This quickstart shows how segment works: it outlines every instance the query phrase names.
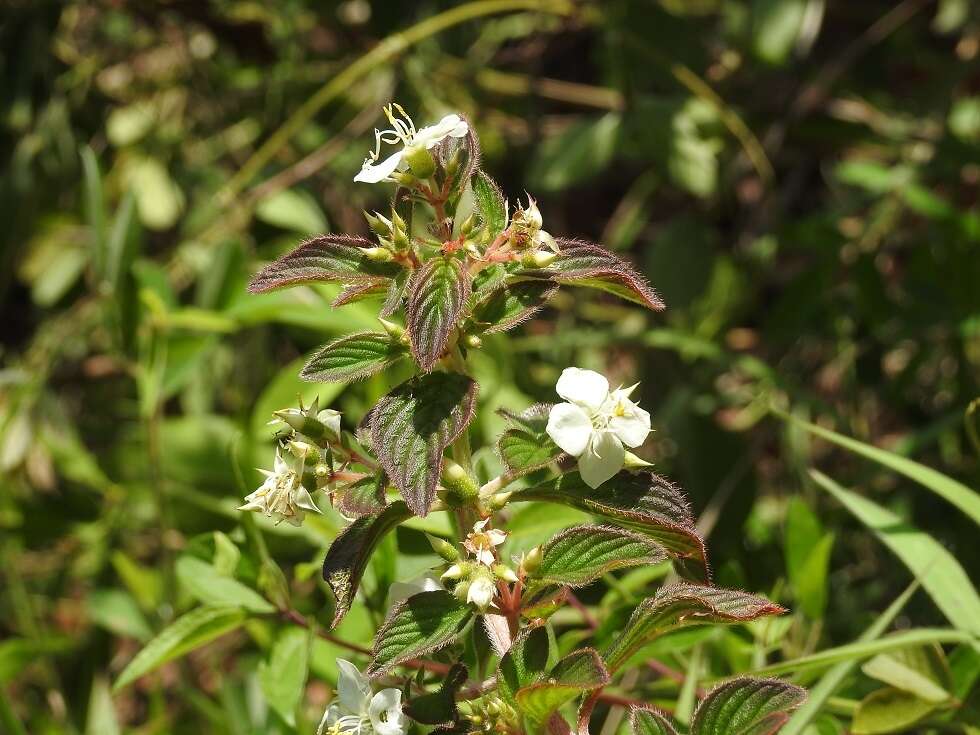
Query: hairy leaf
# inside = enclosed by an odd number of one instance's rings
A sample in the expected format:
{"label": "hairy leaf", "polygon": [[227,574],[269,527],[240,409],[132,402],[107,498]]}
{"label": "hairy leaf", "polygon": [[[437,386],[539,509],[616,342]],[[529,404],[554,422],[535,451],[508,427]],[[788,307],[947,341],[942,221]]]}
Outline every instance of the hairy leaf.
{"label": "hairy leaf", "polygon": [[651,472],[631,472],[623,471],[594,490],[585,484],[578,473],[572,472],[514,494],[510,502],[537,500],[564,504],[597,515],[650,537],[666,549],[682,575],[695,581],[708,581],[710,577],[704,543],[696,529],[687,503],[679,489],[667,480]]}
{"label": "hairy leaf", "polygon": [[668,717],[652,708],[634,707],[630,713],[630,727],[633,735],[678,735],[676,731]]}
{"label": "hairy leaf", "polygon": [[410,284],[407,311],[407,324],[413,354],[423,370],[430,371],[446,349],[449,338],[459,319],[470,294],[471,278],[457,258],[437,256],[428,261],[415,273]]}
{"label": "hairy leaf", "polygon": [[346,336],[328,344],[315,353],[301,371],[300,376],[306,380],[318,382],[341,382],[361,379],[381,371],[400,359],[407,353],[403,345],[384,332],[364,332]]}
{"label": "hairy leaf", "polygon": [[246,620],[247,614],[241,607],[222,605],[197,608],[179,618],[153,638],[126,666],[113,686],[113,690],[117,691],[167,662],[180,657],[239,627]]}
{"label": "hairy leaf", "polygon": [[484,331],[489,334],[506,331],[529,319],[544,307],[558,290],[558,285],[542,281],[522,281],[495,290],[478,303],[473,312],[473,320],[479,324],[489,325]]}
{"label": "hairy leaf", "polygon": [[350,609],[366,566],[374,550],[384,537],[400,523],[412,515],[404,502],[396,501],[378,513],[356,519],[336,537],[330,547],[324,560],[322,575],[336,598],[336,606],[331,628],[336,627]]}
{"label": "hairy leaf", "polygon": [[331,303],[331,307],[338,307],[372,298],[385,296],[389,290],[389,284],[394,281],[382,280],[366,280],[346,285],[341,292]]}
{"label": "hairy leaf", "polygon": [[468,670],[465,665],[458,663],[452,666],[436,692],[416,696],[406,703],[404,709],[406,714],[417,722],[428,725],[439,725],[448,724],[458,719],[458,711],[456,705],[456,695],[459,689],[466,681],[468,677]]}
{"label": "hairy leaf", "polygon": [[519,477],[541,468],[564,455],[554,443],[545,431],[551,406],[546,404],[537,404],[518,414],[501,410],[497,411],[515,427],[504,432],[497,440],[497,451],[512,477]]}
{"label": "hairy leaf", "polygon": [[426,515],[433,500],[442,465],[443,452],[466,428],[472,419],[475,408],[477,385],[472,379],[457,373],[436,372],[408,380],[381,399],[370,413],[369,420],[372,446],[381,464],[414,513],[421,516]]}
{"label": "hairy leaf", "polygon": [[440,590],[420,593],[412,596],[393,607],[384,623],[378,631],[375,639],[374,658],[367,672],[370,677],[378,676],[389,671],[395,666],[407,660],[432,653],[456,640],[472,616],[472,611],[469,605],[460,601],[449,592]]}
{"label": "hairy leaf", "polygon": [[633,566],[658,564],[667,560],[667,555],[661,547],[643,535],[620,528],[604,526],[579,526],[567,529],[553,537],[543,548],[543,557],[539,567],[531,577],[535,583],[566,585],[573,587],[584,586],[613,570]]}
{"label": "hairy leaf", "polygon": [[789,720],[789,714],[806,700],[806,692],[800,687],[776,680],[745,678],[740,678],[720,685],[708,694],[696,711],[692,722],[691,735],[773,735]]}
{"label": "hairy leaf", "polygon": [[606,685],[610,681],[610,676],[601,658],[594,649],[581,649],[570,654],[560,661],[547,675],[545,679],[531,684],[520,689],[515,696],[519,710],[529,722],[533,731],[539,729],[558,708],[581,694]]}
{"label": "hairy leaf", "polygon": [[516,692],[538,680],[546,671],[549,653],[549,643],[546,629],[542,625],[527,630],[517,638],[509,650],[499,661],[496,674],[499,694],[516,706]]}
{"label": "hairy leaf", "polygon": [[364,256],[362,250],[375,245],[364,238],[329,234],[315,237],[302,243],[294,250],[271,263],[254,276],[248,287],[250,292],[259,293],[303,283],[340,281],[350,283],[361,281],[377,281],[384,278],[391,278],[401,270],[399,265],[392,263],[381,263],[370,260]]}
{"label": "hairy leaf", "polygon": [[477,171],[471,180],[472,187],[476,208],[480,215],[482,225],[486,231],[487,240],[491,241],[506,229],[508,221],[507,203],[499,187],[494,180],[483,171]]}
{"label": "hairy leaf", "polygon": [[557,243],[560,250],[558,258],[547,268],[529,270],[520,272],[524,276],[548,278],[556,282],[601,289],[656,311],[665,309],[665,304],[656,292],[646,281],[627,261],[597,245],[576,240],[558,239]]}
{"label": "hairy leaf", "polygon": [[388,318],[398,310],[402,305],[404,294],[406,290],[409,278],[409,270],[402,269],[389,283],[388,288],[379,315],[382,318]]}
{"label": "hairy leaf", "polygon": [[739,591],[684,583],[678,583],[661,588],[654,597],[645,599],[636,609],[605,657],[610,670],[615,671],[638,649],[668,631],[686,626],[711,623],[717,624],[746,622],[768,615],[785,613],[784,608],[764,598]]}
{"label": "hairy leaf", "polygon": [[387,479],[383,471],[374,475],[366,477],[335,491],[335,506],[345,517],[353,518],[380,513],[385,509],[386,502],[385,495],[385,488]]}

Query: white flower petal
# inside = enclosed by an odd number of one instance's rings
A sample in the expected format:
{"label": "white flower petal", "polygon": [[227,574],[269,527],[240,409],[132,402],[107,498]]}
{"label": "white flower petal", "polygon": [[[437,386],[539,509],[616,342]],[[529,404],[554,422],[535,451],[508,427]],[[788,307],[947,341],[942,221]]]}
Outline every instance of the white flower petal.
{"label": "white flower petal", "polygon": [[337,690],[337,695],[341,708],[350,714],[361,714],[365,712],[371,697],[371,689],[369,681],[351,662],[338,658],[337,663],[339,671]]}
{"label": "white flower petal", "polygon": [[624,415],[611,418],[608,425],[609,430],[615,433],[620,440],[627,446],[633,448],[640,446],[646,439],[651,429],[651,418],[649,413],[626,400],[627,405]]}
{"label": "white flower petal", "polygon": [[458,115],[454,113],[445,116],[438,122],[433,125],[424,127],[418,131],[411,141],[414,146],[423,146],[427,149],[430,149],[447,137],[461,137],[466,135],[468,131],[468,124]]}
{"label": "white flower petal", "polygon": [[480,610],[484,610],[491,604],[495,590],[492,582],[484,577],[479,577],[473,581],[468,590],[467,595],[467,602],[476,605]]}
{"label": "white flower petal", "polygon": [[621,442],[616,435],[609,431],[602,431],[595,435],[588,450],[581,455],[578,460],[578,465],[581,477],[588,486],[594,489],[619,472],[623,468],[625,457],[625,450]]}
{"label": "white flower petal", "polygon": [[341,716],[340,707],[335,703],[331,703],[326,710],[317,729],[317,735],[324,735],[330,727],[334,725]]}
{"label": "white flower petal", "polygon": [[593,429],[590,417],[579,406],[569,403],[561,403],[552,407],[546,429],[547,434],[562,450],[573,456],[581,455],[586,449],[591,438]]}
{"label": "white flower petal", "polygon": [[416,578],[408,582],[395,582],[390,586],[389,591],[387,605],[390,608],[399,602],[421,592],[442,590],[444,588],[436,578],[430,574],[427,574]]}
{"label": "white flower petal", "polygon": [[570,367],[563,371],[556,385],[556,391],[564,399],[588,408],[594,412],[599,410],[608,397],[609,391],[609,384],[605,377],[594,371]]}
{"label": "white flower petal", "polygon": [[380,163],[374,164],[365,161],[360,172],[354,178],[354,182],[374,183],[378,183],[387,179],[399,166],[402,160],[404,152],[403,150],[399,150]]}
{"label": "white flower petal", "polygon": [[393,688],[386,688],[375,694],[371,700],[368,712],[373,730],[378,735],[404,735],[406,729],[401,708],[401,691]]}
{"label": "white flower petal", "polygon": [[322,513],[316,505],[310,494],[306,488],[301,485],[296,491],[294,501],[296,507],[318,513]]}

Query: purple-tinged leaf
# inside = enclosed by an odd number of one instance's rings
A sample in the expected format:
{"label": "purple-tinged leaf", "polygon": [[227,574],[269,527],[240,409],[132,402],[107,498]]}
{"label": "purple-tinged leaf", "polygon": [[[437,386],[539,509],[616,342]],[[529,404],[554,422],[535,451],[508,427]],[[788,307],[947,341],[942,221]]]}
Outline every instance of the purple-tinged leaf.
{"label": "purple-tinged leaf", "polygon": [[582,694],[604,686],[610,682],[610,674],[598,653],[592,649],[582,649],[573,652],[560,661],[543,679],[519,689],[515,696],[519,710],[525,718],[533,731],[538,731],[559,708]]}
{"label": "purple-tinged leaf", "polygon": [[389,282],[382,307],[379,313],[380,318],[388,318],[398,310],[402,305],[404,296],[409,278],[409,271],[403,269]]}
{"label": "purple-tinged leaf", "polygon": [[324,579],[336,598],[336,606],[331,628],[336,627],[350,609],[366,566],[374,550],[384,537],[399,524],[410,517],[411,513],[405,503],[396,500],[378,513],[357,518],[335,538],[324,560],[322,573]]}
{"label": "purple-tinged leaf", "polygon": [[471,279],[460,260],[451,257],[435,256],[415,272],[410,284],[406,319],[413,354],[422,369],[428,373],[442,356],[447,346],[449,338],[459,319],[470,295]]}
{"label": "purple-tinged leaf", "polygon": [[678,735],[676,730],[667,716],[656,709],[644,707],[633,707],[630,712],[630,726],[632,735]]}
{"label": "purple-tinged leaf", "polygon": [[783,607],[764,598],[739,591],[685,583],[680,583],[662,587],[654,597],[648,598],[638,606],[617,639],[606,654],[605,659],[610,671],[616,671],[632,654],[664,633],[682,627],[701,624],[718,624],[747,622],[764,616],[781,614],[786,611]]}
{"label": "purple-tinged leaf", "polygon": [[407,350],[400,342],[383,332],[363,332],[343,337],[323,347],[311,357],[300,373],[300,377],[305,380],[317,382],[341,382],[358,380],[369,376],[386,368],[407,354]]}
{"label": "purple-tinged leaf", "polygon": [[393,277],[401,270],[401,266],[391,262],[383,263],[370,260],[363,253],[363,249],[374,247],[373,243],[363,238],[343,235],[327,235],[315,237],[302,243],[294,250],[271,263],[254,276],[248,288],[251,293],[258,293],[309,282],[334,282],[355,283],[365,281],[375,282]]}
{"label": "purple-tinged leaf", "polygon": [[800,687],[774,679],[758,679],[745,677],[733,680],[719,686],[709,693],[696,710],[691,727],[691,735],[774,735],[785,725],[791,712],[800,706],[807,699],[806,691]]}
{"label": "purple-tinged leaf", "polygon": [[586,585],[614,570],[641,565],[654,565],[667,561],[667,555],[661,547],[643,535],[617,527],[585,525],[569,528],[557,534],[542,549],[543,557],[539,566],[531,576],[530,584],[551,584],[578,587]]}
{"label": "purple-tinged leaf", "polygon": [[680,574],[696,581],[710,581],[710,576],[704,543],[696,528],[688,505],[681,491],[666,479],[647,471],[633,472],[623,471],[593,490],[585,484],[577,472],[571,472],[533,487],[513,493],[511,502],[536,500],[564,504],[596,515],[649,537],[666,549]]}
{"label": "purple-tinged leaf", "polygon": [[506,229],[508,222],[507,202],[497,183],[483,171],[477,171],[471,179],[471,183],[476,209],[480,216],[481,224],[485,231],[486,241],[491,241],[499,235]]}
{"label": "purple-tinged leaf", "polygon": [[368,515],[375,515],[385,510],[386,505],[385,488],[387,479],[383,471],[376,474],[368,476],[334,491],[334,507],[343,515],[348,518],[357,518]]}
{"label": "purple-tinged leaf", "polygon": [[472,317],[473,321],[480,325],[486,325],[485,332],[489,334],[506,331],[528,320],[543,308],[559,289],[558,285],[544,281],[523,281],[497,289],[475,306]]}
{"label": "purple-tinged leaf", "polygon": [[370,280],[349,284],[344,286],[340,294],[331,302],[331,306],[335,308],[373,298],[384,297],[388,292],[389,288],[388,281],[382,280]]}
{"label": "purple-tinged leaf", "polygon": [[471,378],[457,373],[436,372],[414,378],[402,384],[380,400],[370,413],[368,421],[371,433],[371,444],[379,461],[415,515],[426,516],[433,500],[443,461],[443,452],[469,425],[475,410],[477,385]]}
{"label": "purple-tinged leaf", "polygon": [[524,276],[547,278],[558,283],[598,288],[656,311],[665,309],[665,304],[656,292],[638,272],[625,260],[598,245],[577,240],[558,238],[557,242],[560,253],[553,263],[546,268],[524,271],[520,274]]}

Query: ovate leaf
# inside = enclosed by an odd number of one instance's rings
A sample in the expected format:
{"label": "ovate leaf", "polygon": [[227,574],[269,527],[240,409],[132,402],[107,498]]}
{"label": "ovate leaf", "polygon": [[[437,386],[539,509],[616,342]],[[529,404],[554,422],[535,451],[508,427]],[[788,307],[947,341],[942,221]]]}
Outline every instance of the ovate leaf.
{"label": "ovate leaf", "polygon": [[651,472],[629,472],[623,471],[594,490],[585,484],[578,473],[572,472],[514,494],[510,502],[535,500],[563,504],[597,515],[650,537],[666,549],[680,572],[686,577],[698,581],[708,581],[709,577],[704,543],[697,531],[687,503],[679,489],[667,480]]}
{"label": "ovate leaf", "polygon": [[691,729],[691,735],[773,735],[788,721],[791,712],[806,700],[806,692],[800,687],[776,680],[740,678],[718,686],[702,701],[695,713]]}
{"label": "ovate leaf", "polygon": [[459,259],[437,256],[425,263],[414,275],[409,286],[409,294],[407,308],[407,324],[413,353],[423,370],[429,371],[440,358],[445,350],[451,333],[456,326],[471,291],[471,278]]}
{"label": "ovate leaf", "polygon": [[261,270],[249,283],[249,292],[256,293],[311,282],[340,282],[376,281],[380,278],[392,278],[402,269],[397,264],[372,261],[363,255],[363,249],[373,247],[372,243],[365,238],[326,234],[307,240],[291,252],[281,257]]}
{"label": "ovate leaf", "polygon": [[654,597],[647,598],[637,607],[618,638],[607,653],[605,659],[610,671],[615,671],[638,649],[668,631],[687,626],[712,623],[717,624],[747,622],[761,617],[785,612],[784,608],[764,598],[738,591],[698,585],[680,583],[662,587]]}
{"label": "ovate leaf", "polygon": [[936,705],[902,690],[889,687],[870,693],[859,705],[853,719],[851,731],[854,735],[876,735],[890,733],[906,732],[936,709]]}
{"label": "ovate leaf", "polygon": [[325,346],[313,355],[299,375],[306,380],[317,382],[343,382],[361,379],[381,371],[400,359],[407,353],[403,345],[384,332],[364,332],[343,337]]}
{"label": "ovate leaf", "polygon": [[331,307],[339,307],[373,298],[385,297],[388,293],[390,286],[395,280],[380,279],[376,280],[361,280],[344,286],[342,290],[331,303]]}
{"label": "ovate leaf", "polygon": [[387,479],[383,472],[379,472],[374,475],[368,476],[334,491],[334,501],[336,509],[347,518],[358,518],[362,516],[377,514],[384,510],[387,503],[385,493]]}
{"label": "ovate leaf", "polygon": [[678,735],[670,720],[667,716],[653,709],[636,707],[631,710],[630,717],[630,727],[633,735]]}
{"label": "ovate leaf", "polygon": [[500,658],[496,674],[499,694],[515,705],[517,691],[540,679],[547,670],[549,651],[548,633],[545,627],[539,626],[527,630],[517,638],[505,655]]}
{"label": "ovate leaf", "polygon": [[493,291],[475,306],[472,319],[478,324],[485,325],[484,331],[489,334],[506,331],[526,321],[543,308],[558,290],[558,285],[549,282],[537,281],[523,281],[503,287]]}
{"label": "ovate leaf", "polygon": [[394,606],[375,637],[374,658],[367,672],[372,677],[384,674],[400,663],[416,657],[426,655],[451,643],[457,639],[472,615],[472,611],[469,605],[460,601],[449,592],[439,590],[416,594]]}
{"label": "ovate leaf", "polygon": [[384,537],[400,523],[411,516],[411,512],[403,502],[397,500],[380,512],[356,519],[335,538],[324,560],[322,574],[336,599],[335,613],[330,628],[336,627],[350,609],[366,566],[374,550]]}
{"label": "ovate leaf", "polygon": [[584,586],[613,570],[633,566],[658,564],[667,560],[667,555],[661,547],[643,535],[623,529],[605,526],[579,526],[565,530],[554,537],[543,548],[543,557],[540,565],[531,577],[534,583],[565,585],[572,587]]}
{"label": "ovate leaf", "polygon": [[192,556],[181,556],[175,565],[177,578],[182,586],[200,602],[211,605],[234,605],[255,613],[275,613],[275,607],[257,592],[238,581],[217,571],[211,564]]}
{"label": "ovate leaf", "polygon": [[486,240],[491,241],[504,231],[507,226],[508,220],[507,203],[499,187],[493,179],[482,171],[477,171],[472,178],[471,182],[476,208],[479,213],[481,221],[486,233]]}
{"label": "ovate leaf", "polygon": [[542,680],[529,685],[519,690],[516,694],[518,709],[528,721],[533,731],[539,729],[558,708],[580,695],[608,684],[610,676],[601,658],[594,649],[582,649],[572,653],[560,661]]}
{"label": "ovate leaf", "polygon": [[880,654],[865,663],[861,670],[868,676],[914,695],[923,700],[937,704],[947,701],[951,695],[949,690],[952,686],[950,674],[941,647],[933,646],[914,647],[893,652]]}
{"label": "ovate leaf", "polygon": [[180,657],[239,627],[246,620],[246,613],[242,608],[235,606],[204,606],[196,609],[177,619],[148,643],[124,669],[113,686],[113,690],[117,691],[167,662]]}
{"label": "ovate leaf", "polygon": [[562,451],[554,443],[545,431],[551,406],[547,404],[537,404],[518,414],[505,411],[499,411],[514,427],[502,433],[497,442],[497,452],[512,477],[519,477],[543,467],[562,456]]}
{"label": "ovate leaf", "polygon": [[520,275],[548,278],[559,283],[597,288],[657,311],[663,310],[666,306],[657,293],[627,261],[597,245],[576,240],[557,239],[560,254],[549,267],[541,269],[522,271]]}
{"label": "ovate leaf", "polygon": [[262,691],[271,707],[291,726],[295,727],[295,711],[302,699],[306,683],[310,648],[310,632],[302,628],[293,626],[280,632],[273,645],[268,660],[261,663],[258,670],[258,677]]}
{"label": "ovate leaf", "polygon": [[476,383],[468,377],[457,373],[436,372],[407,381],[382,398],[369,415],[371,443],[382,466],[403,496],[410,509],[417,515],[425,516],[433,500],[442,465],[443,452],[468,426],[474,414],[477,389]]}

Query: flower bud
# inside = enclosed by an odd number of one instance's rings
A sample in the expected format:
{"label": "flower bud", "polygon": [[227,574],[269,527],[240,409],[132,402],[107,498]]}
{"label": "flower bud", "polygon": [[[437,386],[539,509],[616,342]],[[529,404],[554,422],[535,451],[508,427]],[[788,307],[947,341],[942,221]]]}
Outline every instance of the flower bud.
{"label": "flower bud", "polygon": [[476,215],[471,213],[460,225],[459,231],[462,236],[467,236],[474,230],[476,223]]}
{"label": "flower bud", "polygon": [[525,573],[532,573],[538,569],[543,559],[543,554],[540,546],[536,546],[526,553],[522,560],[521,565]]}
{"label": "flower bud", "polygon": [[533,250],[524,254],[522,261],[524,265],[530,267],[543,268],[548,266],[557,258],[555,253],[542,250]]}
{"label": "flower bud", "polygon": [[287,447],[292,455],[299,459],[312,464],[317,464],[320,460],[320,452],[318,448],[311,444],[305,441],[289,440]]}
{"label": "flower bud", "polygon": [[390,236],[392,231],[391,222],[381,214],[376,212],[372,215],[366,211],[363,212],[371,230],[376,234],[382,237],[386,237]]}
{"label": "flower bud", "polygon": [[504,581],[511,583],[518,582],[518,577],[514,571],[509,566],[502,564],[495,564],[492,568],[495,577]]}
{"label": "flower bud", "polygon": [[474,349],[478,349],[482,347],[482,339],[477,335],[467,335],[464,340],[467,347]]}
{"label": "flower bud", "polygon": [[624,457],[624,468],[629,469],[637,469],[652,466],[653,463],[647,461],[628,451],[626,451]]}
{"label": "flower bud", "polygon": [[465,504],[478,496],[479,488],[467,471],[457,463],[448,458],[444,463],[441,476],[444,491],[439,495],[450,507],[458,507]]}
{"label": "flower bud", "polygon": [[400,339],[405,333],[405,328],[398,324],[379,317],[378,320],[380,322],[386,333],[395,339]]}
{"label": "flower bud", "polygon": [[462,562],[452,564],[441,576],[441,578],[453,580],[460,579],[468,575],[472,568],[472,564],[464,561]]}
{"label": "flower bud", "polygon": [[494,511],[500,510],[506,506],[513,493],[512,491],[504,491],[506,492],[495,493],[490,499],[488,503],[490,509]]}
{"label": "flower bud", "polygon": [[468,587],[466,601],[476,606],[481,612],[486,610],[492,603],[494,595],[496,591],[496,587],[490,575],[485,573],[481,573],[475,575]]}
{"label": "flower bud", "polygon": [[459,560],[460,556],[459,552],[453,544],[444,539],[429,534],[425,534],[435,553],[448,562],[455,562]]}
{"label": "flower bud", "polygon": [[419,179],[427,179],[435,173],[435,161],[431,153],[424,148],[416,147],[405,148],[405,153],[404,160],[408,163],[411,173]]}
{"label": "flower bud", "polygon": [[375,262],[390,262],[393,258],[393,254],[388,248],[382,247],[361,248],[361,253],[368,259]]}

